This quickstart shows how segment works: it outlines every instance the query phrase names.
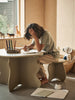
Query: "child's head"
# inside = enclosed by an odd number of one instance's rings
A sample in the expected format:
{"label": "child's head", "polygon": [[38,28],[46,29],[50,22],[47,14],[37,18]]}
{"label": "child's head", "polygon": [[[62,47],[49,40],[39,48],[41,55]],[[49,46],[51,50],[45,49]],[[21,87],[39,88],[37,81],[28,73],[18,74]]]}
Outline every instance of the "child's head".
{"label": "child's head", "polygon": [[29,25],[26,30],[25,36],[29,41],[31,38],[31,34],[29,33],[29,29],[33,28],[32,29],[34,30],[37,37],[40,38],[43,34],[45,30],[43,29],[44,28],[39,25],[35,23],[33,23]]}

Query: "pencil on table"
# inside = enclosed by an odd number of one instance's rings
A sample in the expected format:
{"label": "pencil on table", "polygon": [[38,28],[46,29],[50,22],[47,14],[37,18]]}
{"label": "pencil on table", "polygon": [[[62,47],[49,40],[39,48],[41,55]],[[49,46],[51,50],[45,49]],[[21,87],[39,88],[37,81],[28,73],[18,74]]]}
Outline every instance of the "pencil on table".
{"label": "pencil on table", "polygon": [[9,41],[9,47],[8,47],[10,51],[10,39]]}
{"label": "pencil on table", "polygon": [[6,45],[8,51],[8,41],[6,39]]}
{"label": "pencil on table", "polygon": [[13,46],[12,41],[11,39],[11,50],[13,50]]}
{"label": "pencil on table", "polygon": [[14,46],[14,51],[16,46],[16,41],[15,39]]}

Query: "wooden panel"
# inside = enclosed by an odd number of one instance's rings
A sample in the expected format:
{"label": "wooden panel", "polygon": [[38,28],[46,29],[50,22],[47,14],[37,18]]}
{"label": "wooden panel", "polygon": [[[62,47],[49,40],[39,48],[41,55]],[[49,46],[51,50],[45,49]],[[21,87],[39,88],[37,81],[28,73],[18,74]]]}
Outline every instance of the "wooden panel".
{"label": "wooden panel", "polygon": [[57,0],[45,0],[45,27],[52,35],[54,39],[55,42],[56,40],[56,6]]}
{"label": "wooden panel", "polygon": [[39,24],[43,26],[44,24],[44,0],[24,0],[26,1],[25,4],[25,17],[26,15],[25,20],[25,25],[27,28],[28,24],[33,23],[34,23],[34,22]]}
{"label": "wooden panel", "polygon": [[0,40],[0,50],[2,47],[2,40]]}

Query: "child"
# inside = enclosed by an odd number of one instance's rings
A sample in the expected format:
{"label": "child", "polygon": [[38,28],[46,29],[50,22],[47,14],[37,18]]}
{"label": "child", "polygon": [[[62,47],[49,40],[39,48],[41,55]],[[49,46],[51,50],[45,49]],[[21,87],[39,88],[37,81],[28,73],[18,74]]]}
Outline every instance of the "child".
{"label": "child", "polygon": [[[44,29],[44,28],[39,25],[35,23],[33,23],[29,25],[26,30],[25,37],[25,38],[29,40],[33,38],[32,43],[28,46],[25,45],[24,48],[25,51],[32,49],[33,49],[33,48],[36,44],[36,49],[39,51],[43,50],[47,52],[45,54],[42,58],[43,59],[47,57],[45,56],[48,55],[48,56],[46,60],[48,64],[49,61],[49,64],[51,60],[51,62],[54,61],[54,58],[59,57],[59,53],[55,46],[54,42],[50,34],[51,33],[49,33],[45,30]],[[47,83],[48,82],[47,77],[46,75],[43,67],[41,67],[39,72],[38,73],[38,77],[41,76],[42,78],[42,84]],[[42,63],[42,61],[40,57],[39,61],[40,59],[40,63]]]}

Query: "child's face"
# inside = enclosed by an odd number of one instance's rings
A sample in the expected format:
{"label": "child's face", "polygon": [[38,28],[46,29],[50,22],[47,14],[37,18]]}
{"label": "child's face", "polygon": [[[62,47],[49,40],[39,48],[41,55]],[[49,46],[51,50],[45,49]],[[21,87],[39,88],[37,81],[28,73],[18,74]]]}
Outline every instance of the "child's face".
{"label": "child's face", "polygon": [[31,28],[30,30],[29,28],[29,33],[32,35],[36,32]]}

